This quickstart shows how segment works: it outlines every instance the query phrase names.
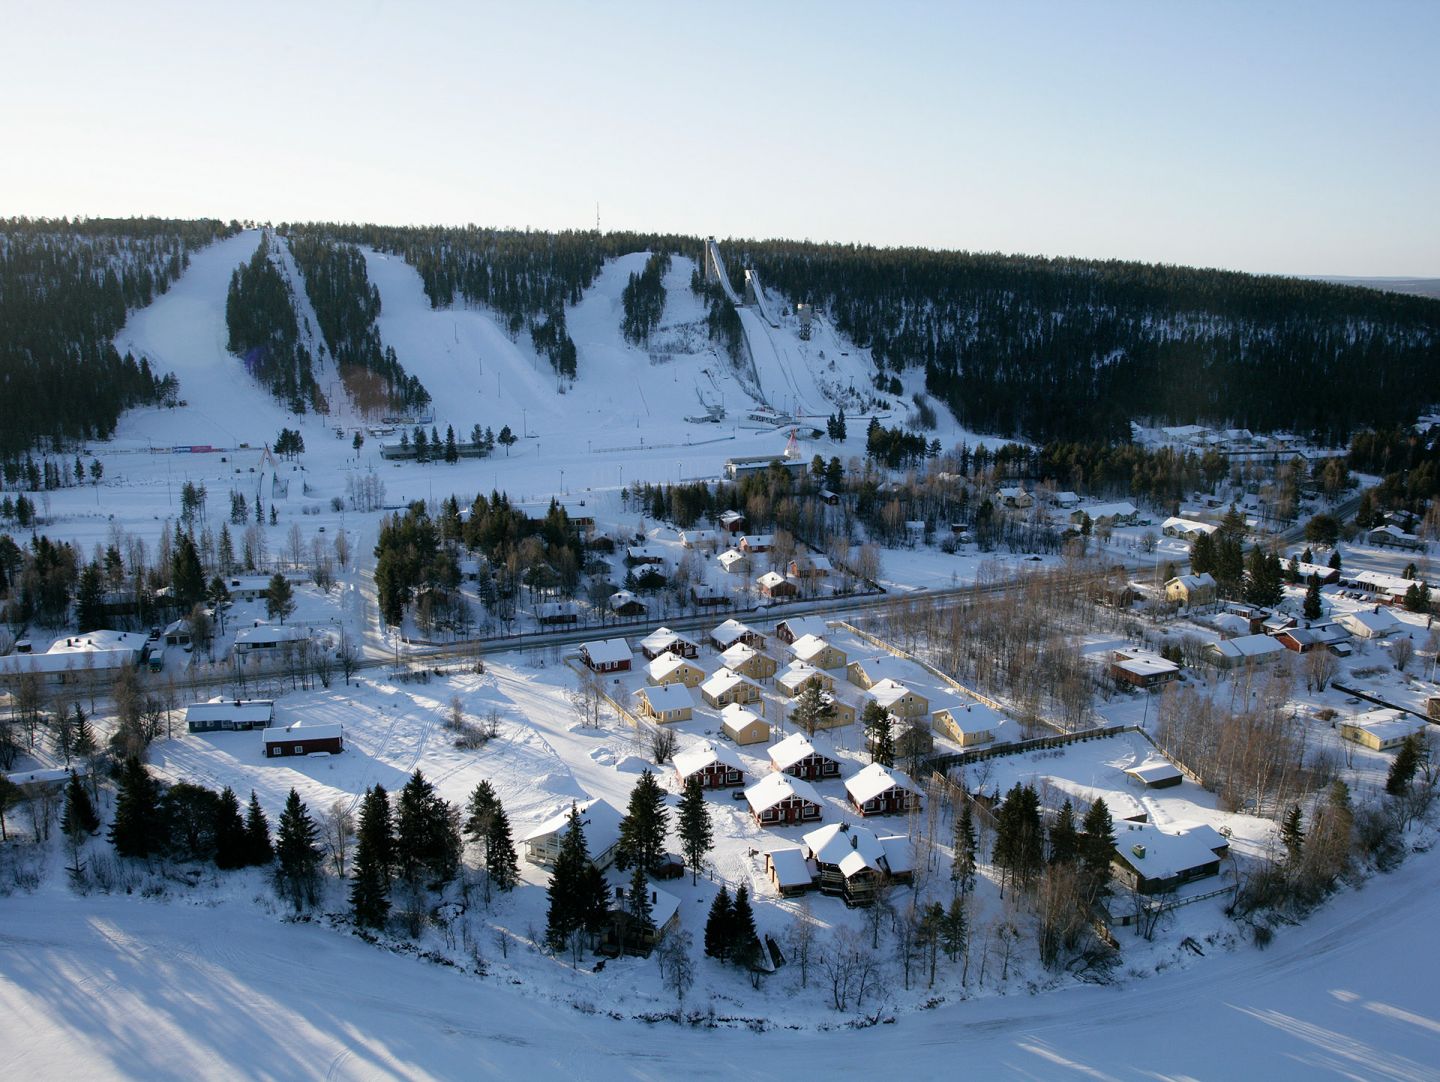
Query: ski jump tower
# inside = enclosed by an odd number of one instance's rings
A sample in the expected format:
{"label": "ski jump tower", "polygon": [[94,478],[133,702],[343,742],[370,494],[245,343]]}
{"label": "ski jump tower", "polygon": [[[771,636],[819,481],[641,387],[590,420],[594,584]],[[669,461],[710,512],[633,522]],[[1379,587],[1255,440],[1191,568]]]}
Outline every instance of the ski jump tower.
{"label": "ski jump tower", "polygon": [[770,326],[779,328],[779,322],[772,313],[757,271],[748,267],[744,272],[744,298],[737,294],[733,287],[714,236],[707,238],[705,249],[705,281],[707,285],[719,283],[728,300],[737,307],[754,308]]}

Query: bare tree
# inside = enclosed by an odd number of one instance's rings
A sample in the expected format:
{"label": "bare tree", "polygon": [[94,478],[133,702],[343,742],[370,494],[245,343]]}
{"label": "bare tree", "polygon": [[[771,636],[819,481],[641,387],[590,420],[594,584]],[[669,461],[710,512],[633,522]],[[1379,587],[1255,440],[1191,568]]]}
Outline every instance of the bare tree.
{"label": "bare tree", "polygon": [[1394,639],[1391,644],[1391,654],[1397,671],[1404,672],[1413,657],[1415,650],[1413,639],[1408,634]]}
{"label": "bare tree", "polygon": [[653,760],[658,765],[662,765],[669,761],[674,754],[678,746],[678,738],[674,730],[664,725],[657,724],[650,727],[648,734],[648,741]]}
{"label": "bare tree", "polygon": [[349,849],[355,830],[355,821],[350,808],[350,802],[344,798],[338,798],[330,807],[325,820],[326,842],[337,877],[345,877]]}
{"label": "bare tree", "polygon": [[808,977],[816,944],[816,927],[812,914],[809,898],[802,900],[792,919],[786,938],[790,953],[791,962],[796,965],[800,974],[802,989],[808,987]]}

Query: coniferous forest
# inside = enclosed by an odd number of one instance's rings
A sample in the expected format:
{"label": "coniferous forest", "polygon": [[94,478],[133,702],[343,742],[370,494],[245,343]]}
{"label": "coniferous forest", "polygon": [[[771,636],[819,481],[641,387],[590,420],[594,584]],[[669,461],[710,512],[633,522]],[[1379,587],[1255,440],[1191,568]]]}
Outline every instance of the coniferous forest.
{"label": "coniferous forest", "polygon": [[392,347],[383,346],[375,321],[381,311],[380,291],[369,281],[363,254],[351,244],[338,243],[316,233],[300,233],[290,238],[291,251],[304,279],[308,297],[345,387],[362,411],[375,412],[385,409],[399,413],[422,412],[431,396],[415,377],[407,375]]}
{"label": "coniferous forest", "polygon": [[119,355],[111,342],[130,312],[147,305],[185,270],[191,252],[239,228],[213,220],[181,221],[158,219],[9,219],[0,220],[0,415],[0,457],[9,459],[41,444],[58,448],[86,439],[109,437],[126,408],[159,402],[176,394],[174,378],[152,370],[147,358]]}
{"label": "coniferous forest", "polygon": [[727,244],[730,266],[753,266],[792,302],[812,302],[885,369],[925,368],[927,390],[948,404],[960,422],[977,430],[1047,440],[1128,439],[1131,418],[1169,424],[1226,423],[1259,431],[1290,430],[1339,445],[1358,427],[1412,421],[1418,405],[1435,399],[1440,368],[1440,301],[1299,279],[1136,263],[771,241]]}
{"label": "coniferous forest", "polygon": [[231,279],[226,305],[229,351],[241,357],[251,375],[296,414],[311,408],[324,409],[323,397],[313,372],[313,358],[301,339],[290,283],[275,262],[270,234],[264,233],[250,262],[237,268]]}

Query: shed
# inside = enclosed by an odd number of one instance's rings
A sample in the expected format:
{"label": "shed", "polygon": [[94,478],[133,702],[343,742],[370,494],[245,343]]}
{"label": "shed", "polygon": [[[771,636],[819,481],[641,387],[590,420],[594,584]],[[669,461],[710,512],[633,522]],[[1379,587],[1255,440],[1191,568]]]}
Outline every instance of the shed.
{"label": "shed", "polygon": [[328,723],[308,726],[296,723],[289,726],[263,729],[261,736],[263,752],[266,758],[307,755],[314,753],[339,753],[343,751],[343,726],[339,723]]}

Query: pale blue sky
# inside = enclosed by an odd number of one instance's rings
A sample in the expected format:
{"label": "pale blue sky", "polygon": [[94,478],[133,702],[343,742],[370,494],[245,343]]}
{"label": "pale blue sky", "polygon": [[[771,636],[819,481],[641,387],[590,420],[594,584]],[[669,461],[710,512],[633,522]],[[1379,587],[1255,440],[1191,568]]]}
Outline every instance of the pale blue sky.
{"label": "pale blue sky", "polygon": [[776,3],[539,4],[341,3],[0,3],[6,46],[0,80],[0,214],[124,214],[582,227],[626,228],[1126,258],[1292,273],[1440,275],[1440,3],[1201,2],[920,4]]}

